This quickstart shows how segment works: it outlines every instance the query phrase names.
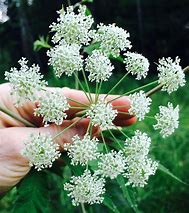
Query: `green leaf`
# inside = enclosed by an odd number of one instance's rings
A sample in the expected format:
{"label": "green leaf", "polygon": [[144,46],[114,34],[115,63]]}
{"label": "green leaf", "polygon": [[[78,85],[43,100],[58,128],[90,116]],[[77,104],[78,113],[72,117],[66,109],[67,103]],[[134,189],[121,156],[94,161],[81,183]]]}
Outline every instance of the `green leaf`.
{"label": "green leaf", "polygon": [[39,172],[33,171],[26,176],[20,184],[17,190],[18,192],[17,200],[16,200],[14,205],[13,206],[12,213],[41,213],[46,212],[44,213],[49,213],[51,212],[49,204],[48,190],[47,185],[47,174],[43,172]]}
{"label": "green leaf", "polygon": [[44,36],[40,36],[38,41],[37,39],[34,43],[34,51],[38,51],[42,49],[43,48],[47,48],[48,49],[52,47],[48,44],[49,40],[49,38],[47,35],[46,39]]}
{"label": "green leaf", "polygon": [[120,213],[117,207],[114,203],[110,197],[105,196],[103,202],[104,205],[112,211],[116,213]]}
{"label": "green leaf", "polygon": [[186,183],[176,176],[171,172],[168,170],[170,169],[168,169],[161,164],[159,164],[158,169],[168,175],[176,180],[181,183],[187,185],[189,185],[188,183]]}
{"label": "green leaf", "polygon": [[99,49],[100,45],[99,41],[98,43],[94,43],[86,47],[84,47],[84,52],[88,54],[89,55],[91,55],[93,50],[98,49]]}
{"label": "green leaf", "polygon": [[136,202],[134,198],[133,192],[130,190],[128,188],[125,184],[125,180],[124,180],[123,176],[119,175],[117,178],[117,181],[119,185],[122,190],[123,194],[129,205],[136,213],[137,213],[141,212],[137,209],[137,205]]}

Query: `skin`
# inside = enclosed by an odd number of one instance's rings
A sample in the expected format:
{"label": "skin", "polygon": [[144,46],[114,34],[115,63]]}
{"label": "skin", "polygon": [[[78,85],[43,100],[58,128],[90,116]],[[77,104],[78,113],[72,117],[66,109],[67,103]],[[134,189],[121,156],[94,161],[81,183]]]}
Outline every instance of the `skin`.
{"label": "skin", "polygon": [[[37,134],[38,133],[49,133],[53,136],[77,120],[79,118],[73,118],[74,114],[79,110],[73,109],[68,111],[68,120],[64,121],[61,126],[57,126],[52,124],[47,127],[43,127],[42,119],[33,115],[34,109],[36,108],[36,104],[29,102],[27,102],[24,106],[17,108],[14,105],[10,93],[11,88],[9,83],[0,85],[0,105],[8,109],[34,124],[35,124],[36,128],[26,127],[21,123],[1,112],[0,113],[0,195],[2,195],[7,191],[18,183],[30,170],[29,163],[27,159],[23,157],[20,153],[24,146],[23,141],[26,140],[31,133]],[[64,143],[70,143],[72,137],[77,134],[81,137],[85,135],[89,122],[88,118],[84,118],[66,132],[56,139],[55,143],[58,143],[62,148]],[[63,88],[62,93],[67,97],[78,101],[85,104],[89,104],[89,103],[85,95],[82,91],[74,90],[67,88]],[[115,125],[120,126],[127,126],[132,124],[136,122],[136,118],[126,115],[118,114],[114,122]],[[118,111],[127,112],[130,104],[128,97],[123,97],[112,102],[112,106],[120,106],[124,105],[124,107],[118,109]],[[99,128],[93,128],[93,135],[96,136],[99,134]],[[74,106],[80,106],[74,102],[69,101],[69,105]],[[109,101],[117,96],[108,96],[106,101]],[[50,88],[50,90],[55,90],[55,88]],[[101,95],[102,98],[104,95]]]}

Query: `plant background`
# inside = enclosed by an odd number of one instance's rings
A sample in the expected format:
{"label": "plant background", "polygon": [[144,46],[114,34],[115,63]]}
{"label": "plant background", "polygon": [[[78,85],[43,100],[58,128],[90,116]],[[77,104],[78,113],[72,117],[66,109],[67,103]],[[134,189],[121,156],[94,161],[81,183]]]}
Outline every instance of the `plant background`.
{"label": "plant background", "polygon": [[[87,3],[97,23],[102,22],[107,23],[116,23],[130,32],[134,51],[141,53],[149,59],[151,63],[149,78],[144,81],[136,82],[131,76],[123,82],[115,92],[118,93],[129,90],[154,78],[157,74],[154,62],[157,62],[159,57],[176,56],[180,56],[183,67],[189,65],[189,15],[188,11],[189,5],[189,0],[160,0],[156,1],[146,0],[94,0],[94,3]],[[48,80],[50,85],[75,87],[73,78],[63,78],[59,80],[55,78],[51,70],[47,69],[47,59],[45,49],[38,52],[33,51],[33,43],[41,35],[47,36],[49,30],[48,25],[57,18],[56,10],[60,9],[62,4],[67,7],[67,0],[34,0],[33,5],[29,7],[25,4],[20,9],[16,8],[12,0],[8,0],[8,14],[10,18],[6,23],[0,23],[0,82],[4,82],[4,71],[13,66],[17,66],[17,61],[23,56],[27,57],[31,62],[35,62],[40,64],[42,72]],[[154,103],[152,111],[157,111],[159,104],[164,104],[169,101],[180,105],[181,112],[180,123],[180,127],[175,133],[167,139],[162,139],[149,125],[151,121],[147,119],[128,128],[127,131],[140,127],[150,135],[153,141],[151,153],[165,166],[175,175],[185,182],[189,182],[189,94],[189,83],[186,86],[170,96],[162,92],[160,92],[152,97]],[[138,204],[138,208],[143,212],[174,213],[180,212],[184,213],[189,211],[189,186],[182,184],[159,170],[156,175],[150,178],[149,183],[144,189],[136,189],[133,195],[132,200]],[[62,193],[62,200],[57,200],[57,191],[61,190],[62,183],[57,184],[56,177],[52,175],[50,184],[44,183],[44,188],[49,189],[50,193],[49,198],[52,205],[50,212],[62,212],[62,207],[67,205],[67,212],[72,212],[69,202]],[[11,212],[20,213],[19,211],[13,210],[17,198],[15,188],[0,201],[0,213],[7,213]],[[113,195],[112,199],[118,203],[118,210],[121,212],[133,212],[124,198],[120,196],[121,191],[111,183],[110,187]],[[112,86],[117,80],[124,72],[124,67],[115,61],[116,71],[110,80]],[[94,212],[110,212],[105,208],[101,209],[96,205]],[[102,92],[107,92],[110,88],[110,84],[105,84]],[[71,0],[72,5],[78,1]],[[44,205],[42,199],[39,205]],[[31,209],[27,213],[33,213]],[[69,175],[69,170],[65,175]]]}

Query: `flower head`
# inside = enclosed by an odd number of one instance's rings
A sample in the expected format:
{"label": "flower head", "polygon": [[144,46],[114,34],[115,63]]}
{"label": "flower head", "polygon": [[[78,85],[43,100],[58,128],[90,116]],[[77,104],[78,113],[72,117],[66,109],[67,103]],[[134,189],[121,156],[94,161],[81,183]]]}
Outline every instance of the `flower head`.
{"label": "flower head", "polygon": [[107,26],[103,24],[101,24],[97,26],[98,29],[96,33],[93,34],[94,43],[95,42],[100,42],[100,50],[106,54],[108,55],[112,55],[113,57],[117,57],[120,55],[120,51],[124,51],[131,48],[131,43],[128,39],[130,36],[130,34],[125,30],[119,27],[114,24],[110,24]]}
{"label": "flower head", "polygon": [[64,40],[69,44],[74,44],[72,43],[79,44],[88,44],[91,39],[90,38],[90,31],[89,31],[94,21],[91,15],[86,16],[85,11],[86,13],[86,6],[81,6],[80,5],[79,10],[77,15],[74,11],[74,7],[73,6],[69,6],[68,8],[67,6],[67,11],[65,13],[63,10],[59,11],[59,18],[57,19],[57,23],[52,23],[51,27],[50,25],[51,30],[55,32],[55,34],[53,37],[53,42],[56,43],[63,39]]}
{"label": "flower head", "polygon": [[84,174],[80,176],[73,176],[71,179],[70,183],[68,183],[64,184],[64,189],[69,192],[68,196],[72,198],[72,202],[74,206],[78,206],[80,203],[84,204],[85,203],[91,204],[98,203],[102,203],[104,198],[102,196],[105,192],[105,187],[104,189],[105,184],[105,180],[102,178],[100,178],[95,174],[92,175],[89,170],[85,170]]}
{"label": "flower head", "polygon": [[80,164],[83,165],[87,165],[89,161],[94,160],[99,157],[98,149],[97,144],[98,146],[98,139],[96,138],[90,139],[90,137],[89,135],[85,135],[83,139],[79,139],[81,138],[77,135],[75,135],[72,139],[73,143],[69,144],[65,144],[64,147],[68,152],[68,155],[71,159],[71,163],[72,165],[76,165]]}
{"label": "flower head", "polygon": [[21,153],[23,156],[29,159],[29,165],[31,166],[35,166],[35,168],[39,171],[42,169],[46,168],[51,167],[53,162],[58,158],[60,157],[60,153],[58,150],[59,147],[58,144],[53,143],[51,136],[47,135],[40,134],[36,135],[32,134],[24,143],[25,146]]}
{"label": "flower head", "polygon": [[63,41],[61,41],[60,44],[57,45],[53,48],[48,51],[47,54],[50,58],[49,61],[49,65],[52,65],[55,71],[56,76],[59,77],[64,73],[69,76],[70,76],[75,72],[79,71],[83,69],[83,61],[79,51],[80,51],[80,46],[76,44],[67,44]]}
{"label": "flower head", "polygon": [[9,81],[10,82],[12,87],[11,92],[11,94],[15,100],[14,101],[16,106],[22,105],[25,101],[36,101],[38,92],[43,89],[46,85],[47,83],[43,80],[42,79],[43,77],[39,72],[40,69],[38,65],[33,65],[30,67],[28,67],[28,61],[24,58],[18,61],[21,67],[19,71],[17,68],[11,68],[10,72],[5,72],[5,79]]}
{"label": "flower head", "polygon": [[108,178],[113,179],[115,178],[119,175],[125,171],[126,167],[126,160],[122,152],[120,151],[118,152],[112,151],[108,153],[103,155],[100,157],[100,161],[98,163],[98,173],[102,175],[104,177],[110,177]]}
{"label": "flower head", "polygon": [[178,128],[179,123],[178,118],[179,120],[179,107],[177,104],[176,108],[174,108],[172,103],[168,103],[168,106],[160,106],[159,108],[160,112],[155,115],[155,120],[156,118],[157,123],[158,124],[154,125],[154,129],[159,129],[162,136],[164,138],[170,135],[174,132],[176,128]]}
{"label": "flower head", "polygon": [[151,138],[145,133],[140,132],[142,131],[136,130],[134,136],[132,138],[126,139],[125,144],[125,146],[124,151],[127,157],[126,156],[127,161],[129,161],[133,159],[138,159],[139,162],[143,158],[148,155],[151,142]]}
{"label": "flower head", "polygon": [[179,57],[176,57],[175,61],[174,61],[169,57],[167,58],[163,58],[159,60],[159,64],[157,68],[157,69],[159,72],[158,77],[159,75],[159,83],[163,85],[162,90],[163,91],[167,91],[169,94],[175,91],[180,87],[182,87],[184,86],[186,82],[184,73],[181,66],[179,65],[180,61]]}
{"label": "flower head", "polygon": [[144,119],[146,114],[150,111],[151,99],[145,95],[144,91],[139,91],[139,92],[129,95],[129,96],[131,103],[130,107],[128,111],[131,115],[135,115],[138,119],[140,121]]}
{"label": "flower head", "polygon": [[139,161],[137,161],[133,160],[128,162],[127,171],[125,174],[125,177],[128,178],[128,182],[127,185],[131,185],[134,187],[143,187],[146,185],[150,175],[154,175],[157,169],[158,165],[159,164],[155,161],[150,160],[152,159],[146,158],[144,158]]}
{"label": "flower head", "polygon": [[143,78],[141,77],[146,78],[147,74],[147,73],[149,70],[149,64],[150,66],[148,59],[146,58],[142,55],[137,53],[128,52],[124,54],[127,57],[124,60],[125,65],[126,63],[126,70],[133,75],[136,75],[136,79],[139,80],[140,80]]}
{"label": "flower head", "polygon": [[113,110],[113,108],[111,104],[106,103],[103,99],[99,99],[97,103],[91,105],[89,110],[87,111],[86,115],[90,118],[91,122],[94,126],[100,126],[101,129],[108,129],[112,127],[113,125],[113,121],[117,115],[118,114],[117,110]]}
{"label": "flower head", "polygon": [[54,92],[49,91],[42,94],[44,95],[40,97],[39,100],[40,103],[38,107],[35,109],[34,114],[35,116],[39,116],[43,117],[43,121],[45,125],[48,125],[48,123],[54,123],[58,125],[61,125],[65,117],[66,119],[67,115],[65,112],[65,111],[69,109],[69,105],[66,98],[61,92],[61,90],[57,90]]}
{"label": "flower head", "polygon": [[86,68],[84,69],[90,73],[89,76],[89,80],[92,81],[100,82],[101,81],[107,81],[112,74],[112,69],[113,71],[114,67],[111,63],[111,62],[108,57],[104,55],[101,51],[97,50],[94,50],[91,56],[88,56],[87,60],[86,58]]}

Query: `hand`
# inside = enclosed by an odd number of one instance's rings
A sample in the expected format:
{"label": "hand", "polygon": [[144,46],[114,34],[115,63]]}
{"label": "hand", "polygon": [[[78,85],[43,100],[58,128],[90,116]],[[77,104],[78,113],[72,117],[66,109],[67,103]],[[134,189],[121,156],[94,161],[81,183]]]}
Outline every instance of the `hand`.
{"label": "hand", "polygon": [[[43,133],[47,132],[53,135],[62,130],[74,122],[76,118],[69,120],[64,121],[61,126],[51,125],[48,127],[42,127],[42,119],[33,115],[34,109],[36,107],[34,103],[28,102],[22,107],[16,108],[13,103],[10,94],[10,84],[2,84],[0,87],[0,105],[3,106],[27,120],[36,125],[39,128],[30,128],[26,127],[21,123],[1,112],[0,113],[0,179],[0,194],[5,192],[15,185],[28,173],[30,169],[29,165],[28,160],[23,157],[20,153],[23,148],[23,141],[32,133]],[[65,143],[70,143],[72,137],[77,134],[82,137],[86,132],[89,121],[88,119],[83,119],[67,131],[60,137],[54,142],[58,143],[61,147]],[[62,93],[67,97],[85,104],[89,104],[88,100],[83,92],[66,88],[62,88]],[[136,118],[127,115],[119,114],[114,122],[117,125],[121,126],[130,125],[136,121]],[[118,110],[120,111],[127,112],[129,105],[129,99],[126,97],[124,97],[112,102],[112,106],[125,105],[126,107]],[[78,110],[69,110],[68,114],[70,118]],[[93,130],[94,135],[98,135],[98,127]],[[79,106],[74,102],[68,102],[72,106]],[[115,96],[108,96],[107,99],[108,100],[115,98]]]}

